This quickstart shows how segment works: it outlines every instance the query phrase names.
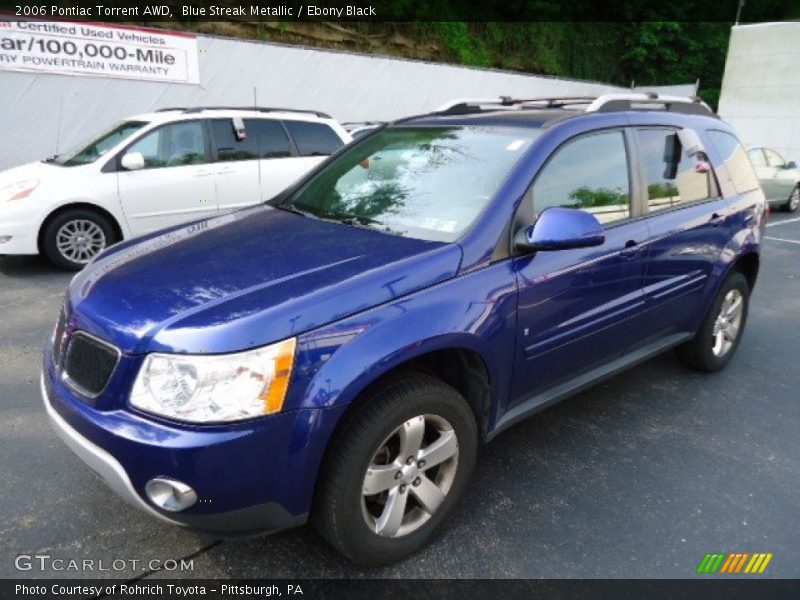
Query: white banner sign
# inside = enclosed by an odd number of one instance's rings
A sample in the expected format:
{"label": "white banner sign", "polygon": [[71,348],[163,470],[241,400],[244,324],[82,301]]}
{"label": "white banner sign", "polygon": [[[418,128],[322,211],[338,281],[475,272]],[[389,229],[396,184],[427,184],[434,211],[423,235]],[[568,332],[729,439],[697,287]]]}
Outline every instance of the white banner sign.
{"label": "white banner sign", "polygon": [[0,20],[0,70],[31,71],[73,75],[84,75],[194,84],[199,84],[199,74],[197,40],[195,35],[134,27],[61,22]]}

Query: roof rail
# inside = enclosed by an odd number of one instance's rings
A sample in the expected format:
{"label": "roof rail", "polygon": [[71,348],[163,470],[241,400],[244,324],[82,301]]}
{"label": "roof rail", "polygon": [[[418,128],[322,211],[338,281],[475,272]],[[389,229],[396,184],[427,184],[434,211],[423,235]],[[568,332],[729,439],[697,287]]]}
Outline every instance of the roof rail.
{"label": "roof rail", "polygon": [[161,108],[154,111],[157,113],[165,112],[178,111],[185,111],[187,107],[164,107],[166,108]]}
{"label": "roof rail", "polygon": [[251,111],[268,113],[273,112],[284,112],[293,113],[312,114],[322,118],[331,119],[330,115],[319,111],[300,109],[254,106],[197,106],[183,109],[184,114],[189,114],[202,112],[208,110],[232,110]]}
{"label": "roof rail", "polygon": [[709,115],[714,116],[713,112],[709,106],[698,97],[690,97],[662,95],[652,92],[644,93],[617,93],[605,94],[598,97],[586,108],[586,112],[609,112],[634,109],[639,105],[662,105],[666,111]]}
{"label": "roof rail", "polygon": [[489,98],[461,98],[452,100],[438,107],[434,112],[451,112],[455,109],[471,107],[478,108],[482,105],[489,105],[512,106],[511,97],[507,96],[501,96]]}
{"label": "roof rail", "polygon": [[558,96],[548,97],[514,98],[507,96],[501,96],[496,98],[467,98],[453,100],[439,107],[435,112],[447,114],[466,114],[481,111],[483,106],[496,106],[504,109],[541,108],[553,108],[573,105],[588,104],[595,100],[597,96]]}
{"label": "roof rail", "polygon": [[662,105],[666,111],[694,114],[715,115],[707,104],[697,97],[661,96],[653,92],[647,93],[615,93],[598,96],[560,96],[516,99],[508,96],[501,96],[493,98],[463,98],[450,101],[436,109],[433,113],[451,115],[468,114],[482,111],[487,106],[495,109],[554,108],[578,107],[585,104],[584,112],[608,112],[628,110],[634,110],[642,105]]}

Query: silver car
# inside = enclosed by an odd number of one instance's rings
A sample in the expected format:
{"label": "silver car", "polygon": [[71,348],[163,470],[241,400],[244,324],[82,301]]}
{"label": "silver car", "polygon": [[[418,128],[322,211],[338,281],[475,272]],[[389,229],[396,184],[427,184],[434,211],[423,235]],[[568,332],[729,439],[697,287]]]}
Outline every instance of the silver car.
{"label": "silver car", "polygon": [[776,206],[787,212],[796,212],[800,206],[800,171],[794,161],[788,161],[776,150],[763,147],[751,147],[747,152],[753,165],[760,184],[767,199],[771,206]]}

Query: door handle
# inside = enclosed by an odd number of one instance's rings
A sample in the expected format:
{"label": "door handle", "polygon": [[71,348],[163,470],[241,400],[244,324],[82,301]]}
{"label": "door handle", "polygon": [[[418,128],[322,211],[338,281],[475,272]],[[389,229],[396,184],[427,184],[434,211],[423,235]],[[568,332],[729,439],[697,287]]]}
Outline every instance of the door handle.
{"label": "door handle", "polygon": [[713,213],[709,221],[709,222],[713,227],[717,227],[723,223],[724,221],[724,216],[721,215],[717,213]]}
{"label": "door handle", "polygon": [[222,169],[217,171],[217,174],[220,175],[225,175],[234,173],[236,171],[233,169],[229,168],[227,169]]}
{"label": "door handle", "polygon": [[620,256],[627,259],[633,258],[639,254],[643,246],[639,244],[636,240],[628,240],[625,244],[623,249],[620,252]]}

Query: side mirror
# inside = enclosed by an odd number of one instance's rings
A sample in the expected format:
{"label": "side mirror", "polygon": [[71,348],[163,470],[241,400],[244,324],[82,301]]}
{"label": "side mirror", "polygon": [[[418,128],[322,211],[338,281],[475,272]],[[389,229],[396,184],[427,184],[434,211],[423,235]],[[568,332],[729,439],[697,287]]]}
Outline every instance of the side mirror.
{"label": "side mirror", "polygon": [[797,163],[796,165],[795,161],[789,161],[784,165],[785,169],[796,169],[797,167]]}
{"label": "side mirror", "polygon": [[529,252],[538,251],[550,251],[597,246],[603,244],[605,240],[604,231],[602,226],[595,216],[585,211],[559,207],[551,207],[542,212],[535,223],[519,231],[515,237],[514,244],[516,249]]}
{"label": "side mirror", "polygon": [[139,152],[129,152],[121,157],[121,166],[125,169],[131,171],[140,170],[145,167],[145,161],[143,155]]}

